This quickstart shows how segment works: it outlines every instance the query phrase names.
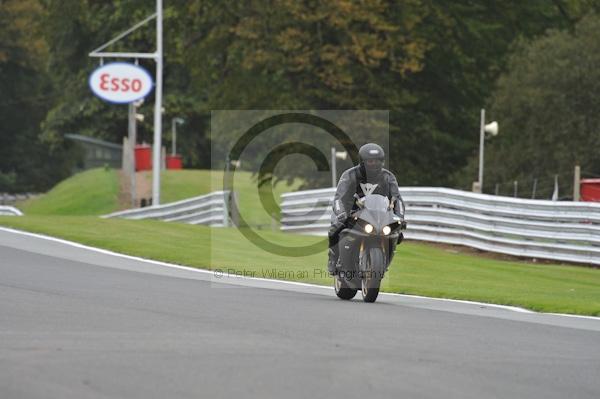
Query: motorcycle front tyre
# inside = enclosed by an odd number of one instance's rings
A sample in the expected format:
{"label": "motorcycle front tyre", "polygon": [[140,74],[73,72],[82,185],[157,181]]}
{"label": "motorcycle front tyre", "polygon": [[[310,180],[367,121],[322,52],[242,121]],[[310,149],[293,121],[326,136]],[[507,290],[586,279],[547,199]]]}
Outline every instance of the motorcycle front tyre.
{"label": "motorcycle front tyre", "polygon": [[334,287],[336,295],[341,299],[345,300],[349,300],[353,298],[357,293],[357,289],[349,288],[347,285],[339,275],[334,275]]}

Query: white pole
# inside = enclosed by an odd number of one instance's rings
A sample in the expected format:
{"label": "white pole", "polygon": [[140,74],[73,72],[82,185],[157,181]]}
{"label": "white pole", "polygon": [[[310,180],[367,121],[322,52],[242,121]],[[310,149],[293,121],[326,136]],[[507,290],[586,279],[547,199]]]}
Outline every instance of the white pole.
{"label": "white pole", "polygon": [[579,165],[575,165],[574,176],[574,184],[573,197],[573,201],[580,201],[580,195],[581,175],[581,169]]}
{"label": "white pole", "polygon": [[484,158],[484,150],[485,128],[485,109],[481,109],[480,133],[480,138],[479,171],[479,175],[478,179],[480,192],[483,192],[483,180]]}
{"label": "white pole", "polygon": [[162,85],[163,63],[162,23],[162,0],[156,0],[156,35],[157,46],[155,58],[156,64],[155,108],[154,113],[154,129],[153,152],[153,166],[152,205],[160,205],[160,181],[161,165],[162,131]]}
{"label": "white pole", "polygon": [[332,187],[336,187],[337,185],[337,179],[336,160],[336,151],[335,147],[331,147],[331,151],[332,175]]}
{"label": "white pole", "polygon": [[173,118],[172,121],[172,156],[175,156],[176,154],[176,118]]}
{"label": "white pole", "polygon": [[129,160],[128,171],[130,179],[131,201],[131,206],[133,209],[136,205],[136,181],[135,158],[136,129],[136,107],[134,102],[129,103],[128,132],[128,156]]}

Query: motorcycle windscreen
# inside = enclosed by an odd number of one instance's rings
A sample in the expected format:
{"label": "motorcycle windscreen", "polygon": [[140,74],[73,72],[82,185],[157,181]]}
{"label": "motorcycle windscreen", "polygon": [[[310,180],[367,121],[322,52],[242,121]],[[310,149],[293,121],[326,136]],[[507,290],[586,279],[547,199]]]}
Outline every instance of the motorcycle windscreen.
{"label": "motorcycle windscreen", "polygon": [[387,211],[389,204],[389,200],[384,196],[376,194],[373,194],[365,196],[364,201],[364,208],[375,211]]}

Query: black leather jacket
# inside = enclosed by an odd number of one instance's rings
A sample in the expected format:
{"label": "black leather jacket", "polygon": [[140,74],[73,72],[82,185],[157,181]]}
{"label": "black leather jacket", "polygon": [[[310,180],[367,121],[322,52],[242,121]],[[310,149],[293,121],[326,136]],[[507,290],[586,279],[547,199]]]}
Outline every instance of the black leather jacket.
{"label": "black leather jacket", "polygon": [[374,179],[368,183],[360,164],[345,171],[340,178],[334,198],[333,203],[333,213],[332,222],[341,215],[349,216],[351,211],[355,209],[355,193],[361,197],[367,194],[379,194],[385,196],[390,200],[395,199],[394,206],[394,213],[403,218],[404,205],[395,176],[388,169],[382,169],[381,173]]}

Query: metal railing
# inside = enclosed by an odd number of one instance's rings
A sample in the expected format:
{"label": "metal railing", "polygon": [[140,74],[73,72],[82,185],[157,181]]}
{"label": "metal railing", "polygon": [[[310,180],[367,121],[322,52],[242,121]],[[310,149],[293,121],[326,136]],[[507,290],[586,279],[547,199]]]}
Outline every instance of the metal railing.
{"label": "metal railing", "polygon": [[228,206],[230,199],[230,191],[218,191],[204,195],[166,204],[122,211],[117,212],[102,216],[104,218],[121,218],[138,220],[141,219],[151,219],[162,220],[168,222],[180,222],[190,224],[196,224],[207,225],[217,227],[225,227],[229,225],[229,211]]}
{"label": "metal railing", "polygon": [[[540,200],[529,200],[480,194],[444,188],[424,187],[401,187],[400,191],[405,202],[408,227],[405,236],[410,239],[468,246],[482,250],[516,256],[600,265],[600,204],[577,202],[560,202]],[[319,189],[282,194],[282,214],[281,222],[283,231],[315,235],[326,235],[329,227],[331,211],[331,202],[335,188]]]}
{"label": "metal railing", "polygon": [[0,205],[0,216],[22,216],[23,214],[21,211],[14,207],[10,206],[4,206]]}
{"label": "metal railing", "polygon": [[4,193],[0,193],[0,205],[14,205],[19,202],[27,200],[36,197],[40,194],[28,193],[14,194]]}

